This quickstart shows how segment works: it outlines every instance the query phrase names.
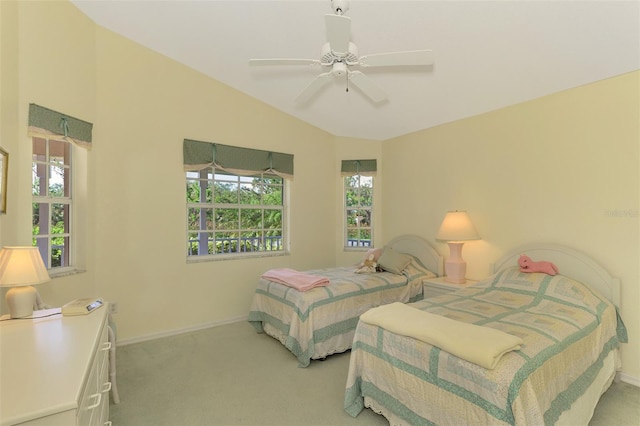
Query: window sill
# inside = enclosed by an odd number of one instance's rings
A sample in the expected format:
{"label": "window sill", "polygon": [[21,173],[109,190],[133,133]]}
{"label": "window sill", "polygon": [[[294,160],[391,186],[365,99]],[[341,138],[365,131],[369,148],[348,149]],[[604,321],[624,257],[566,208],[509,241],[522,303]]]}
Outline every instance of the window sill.
{"label": "window sill", "polygon": [[68,267],[70,268],[65,268],[60,270],[56,270],[54,271],[50,270],[48,271],[50,278],[55,279],[53,278],[58,278],[79,274],[88,272],[85,270],[72,267]]}
{"label": "window sill", "polygon": [[343,251],[346,252],[365,252],[374,247],[343,247]]}
{"label": "window sill", "polygon": [[220,255],[198,256],[191,256],[186,258],[186,264],[194,263],[211,262],[230,260],[242,260],[259,258],[270,257],[288,256],[290,254],[287,252],[277,252],[279,253],[241,254]]}

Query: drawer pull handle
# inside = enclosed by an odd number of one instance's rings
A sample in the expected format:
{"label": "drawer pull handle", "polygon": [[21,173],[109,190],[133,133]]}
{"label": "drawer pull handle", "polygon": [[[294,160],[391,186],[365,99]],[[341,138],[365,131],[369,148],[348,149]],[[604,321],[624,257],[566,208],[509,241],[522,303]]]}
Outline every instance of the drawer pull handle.
{"label": "drawer pull handle", "polygon": [[110,382],[105,382],[102,387],[103,388],[101,392],[103,393],[108,392],[110,391],[112,387],[112,383]]}
{"label": "drawer pull handle", "polygon": [[112,343],[110,342],[105,342],[103,345],[102,349],[103,351],[107,351],[111,349],[111,347]]}
{"label": "drawer pull handle", "polygon": [[96,402],[93,404],[87,407],[87,410],[91,410],[99,406],[101,402],[102,393],[98,393],[93,395],[92,394],[91,398],[96,398]]}

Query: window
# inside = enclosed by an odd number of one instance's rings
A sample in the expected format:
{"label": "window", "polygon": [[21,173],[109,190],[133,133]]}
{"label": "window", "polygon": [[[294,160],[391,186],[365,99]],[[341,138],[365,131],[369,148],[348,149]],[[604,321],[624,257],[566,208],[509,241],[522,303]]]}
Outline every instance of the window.
{"label": "window", "polygon": [[234,174],[227,171],[219,170],[214,166],[203,170],[186,172],[187,222],[187,256],[232,255],[252,253],[283,253],[285,249],[284,238],[285,229],[284,222],[285,209],[284,198],[285,183],[284,179],[274,174],[264,173],[257,175]]}
{"label": "window", "polygon": [[72,145],[68,142],[37,137],[32,137],[33,148],[32,171],[32,231],[33,245],[38,247],[45,264],[48,269],[67,267],[71,265],[72,244],[72,237],[71,227],[73,204],[71,179],[72,173]]}
{"label": "window", "polygon": [[[86,202],[86,192],[87,164],[87,152],[91,149],[92,139],[92,123],[31,103],[29,107],[28,134],[32,144],[32,244],[38,247],[44,263],[51,273],[65,274],[71,271],[70,265],[75,268],[85,263],[84,252],[76,244],[76,235],[82,235],[86,229],[86,220],[82,214],[78,215],[76,209],[81,209]],[[75,190],[71,181],[78,183]]]}
{"label": "window", "polygon": [[356,175],[344,177],[344,187],[345,198],[346,236],[345,247],[369,247],[373,245],[372,230],[373,184],[373,177],[369,176]]}
{"label": "window", "polygon": [[286,234],[286,179],[293,179],[293,155],[185,139],[183,146],[183,162],[186,175],[187,258],[250,256],[270,254],[284,254],[288,249]]}
{"label": "window", "polygon": [[369,160],[342,160],[341,171],[344,181],[345,231],[345,248],[370,247],[374,246],[373,237],[373,214],[374,180],[377,169],[377,162],[374,158]]}

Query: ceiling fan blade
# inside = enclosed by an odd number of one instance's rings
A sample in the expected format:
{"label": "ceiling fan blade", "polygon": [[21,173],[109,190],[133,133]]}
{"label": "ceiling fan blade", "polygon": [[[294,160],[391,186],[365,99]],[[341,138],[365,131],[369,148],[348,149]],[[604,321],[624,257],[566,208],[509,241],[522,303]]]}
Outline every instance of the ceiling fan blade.
{"label": "ceiling fan blade", "polygon": [[351,36],[351,18],[341,15],[327,14],[325,16],[327,36],[331,51],[338,54],[345,54],[349,52],[349,44]]}
{"label": "ceiling fan blade", "polygon": [[381,89],[370,79],[366,75],[359,71],[349,71],[349,80],[369,98],[376,103],[380,102],[387,99],[387,94]]}
{"label": "ceiling fan blade", "polygon": [[359,61],[360,65],[364,67],[391,66],[426,66],[434,64],[434,56],[432,50],[416,50],[412,51],[393,52],[360,56]]}
{"label": "ceiling fan blade", "polygon": [[318,60],[308,59],[287,59],[283,58],[281,59],[276,58],[272,59],[249,59],[249,66],[260,66],[283,65],[319,65],[322,63]]}
{"label": "ceiling fan blade", "polygon": [[319,75],[299,94],[294,101],[295,103],[300,104],[307,102],[314,95],[319,91],[327,84],[332,80],[332,76],[331,72],[327,72]]}

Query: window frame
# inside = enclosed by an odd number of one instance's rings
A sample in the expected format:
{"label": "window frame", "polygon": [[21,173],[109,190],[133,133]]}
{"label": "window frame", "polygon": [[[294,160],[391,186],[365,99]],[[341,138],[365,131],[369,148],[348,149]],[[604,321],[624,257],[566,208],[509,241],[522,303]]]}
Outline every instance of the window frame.
{"label": "window frame", "polygon": [[[31,196],[32,208],[31,222],[32,226],[31,233],[32,245],[38,248],[50,276],[69,275],[77,270],[77,248],[76,223],[77,208],[74,195],[77,181],[76,148],[72,143],[62,137],[51,136],[31,136],[32,160],[32,192]],[[49,192],[51,181],[51,167],[60,167],[68,170],[69,176],[64,183],[68,196],[53,197]],[[45,234],[33,234],[34,218],[34,207],[35,203],[48,205],[48,223],[49,231]],[[52,213],[56,204],[62,204],[67,206],[67,214],[66,232],[60,233],[53,233]],[[52,266],[53,239],[61,237],[66,238],[65,244],[66,258],[66,266]],[[51,142],[67,144],[65,150],[68,150],[68,164],[51,161]],[[37,169],[38,165],[45,168],[45,182],[38,183],[46,187],[46,195],[34,195],[34,177],[38,175]],[[45,156],[43,161],[36,160],[35,145],[37,139],[43,140],[45,145]],[[36,241],[46,240],[46,247],[41,247]]]}
{"label": "window frame", "polygon": [[[211,193],[211,202],[190,202],[186,198],[185,237],[187,263],[226,260],[245,258],[281,256],[289,254],[289,238],[288,234],[289,222],[289,185],[285,178],[269,173],[235,173],[219,168],[213,165],[197,171],[185,171],[185,192],[194,180],[208,183],[214,192],[216,183],[238,184],[238,201],[234,203],[222,203],[215,200],[215,192]],[[208,233],[213,238],[207,238],[207,245],[212,242],[216,244],[216,232],[231,232],[235,231],[239,234],[246,232],[259,232],[262,237],[244,237],[248,238],[263,238],[270,228],[265,228],[265,223],[263,219],[261,228],[242,228],[242,211],[260,209],[264,220],[264,210],[279,210],[281,214],[281,236],[278,250],[239,251],[216,253],[209,253],[208,246],[206,254],[190,254],[192,241],[190,234]],[[263,181],[267,179],[279,179],[282,183],[275,186],[281,186],[282,204],[264,204],[264,192],[260,192],[260,204],[241,203],[240,196],[240,187],[244,184],[249,183],[253,186],[253,180],[257,178]],[[237,228],[215,230],[215,220],[211,221],[211,229],[190,229],[190,209],[212,209],[211,216],[215,217],[216,209],[224,209],[238,209]],[[184,194],[188,198],[188,192]],[[238,235],[238,239],[244,238]],[[204,244],[201,240],[199,244]]]}
{"label": "window frame", "polygon": [[[375,246],[374,225],[374,211],[375,177],[368,174],[355,173],[348,175],[342,177],[343,199],[343,218],[344,222],[343,231],[343,249],[346,251],[365,251]],[[370,195],[371,201],[371,205],[364,205],[360,203],[349,207],[347,198],[348,194],[348,190],[353,187],[348,185],[349,179],[357,178],[358,182],[358,199],[361,200],[362,182],[363,178],[371,180]],[[368,216],[369,222],[368,226],[360,226],[359,220],[354,228],[349,226],[349,212],[352,210],[365,210],[370,212]],[[359,243],[364,240],[358,236],[356,245],[349,245],[349,230],[357,230],[359,235],[361,230],[368,230],[370,236],[368,245],[363,245]]]}

